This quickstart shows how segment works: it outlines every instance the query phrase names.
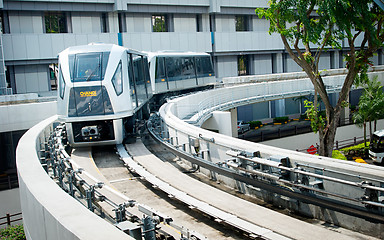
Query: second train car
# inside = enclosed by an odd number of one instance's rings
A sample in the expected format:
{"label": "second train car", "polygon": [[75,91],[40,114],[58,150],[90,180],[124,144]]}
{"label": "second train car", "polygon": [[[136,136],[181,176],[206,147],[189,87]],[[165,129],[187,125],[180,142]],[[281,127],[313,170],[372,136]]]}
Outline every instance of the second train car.
{"label": "second train car", "polygon": [[[70,47],[59,54],[58,91],[58,119],[66,123],[67,135],[71,146],[118,144],[135,134],[135,125],[136,121],[149,113],[149,106],[151,101],[159,101],[165,94],[207,86],[216,82],[209,53],[169,52],[145,53],[132,50],[112,44],[90,44],[82,46]],[[153,98],[154,94],[158,98]]]}

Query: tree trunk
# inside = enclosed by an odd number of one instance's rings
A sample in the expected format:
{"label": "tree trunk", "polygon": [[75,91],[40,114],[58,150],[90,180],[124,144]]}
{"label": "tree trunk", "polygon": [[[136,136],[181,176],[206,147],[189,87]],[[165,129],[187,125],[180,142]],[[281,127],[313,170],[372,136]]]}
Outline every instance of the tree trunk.
{"label": "tree trunk", "polygon": [[372,121],[369,121],[369,125],[370,135],[370,139],[372,139],[373,132],[372,129]]}
{"label": "tree trunk", "polygon": [[337,114],[337,112],[335,113],[333,118],[330,119],[332,119],[329,123],[324,130],[320,130],[319,133],[319,138],[320,144],[319,151],[319,155],[328,157],[332,157],[333,148],[334,144],[337,127],[337,124],[340,118],[340,110]]}
{"label": "tree trunk", "polygon": [[367,143],[366,135],[367,137],[366,130],[366,124],[365,120],[363,124],[364,138],[364,146],[367,147],[366,141]]}

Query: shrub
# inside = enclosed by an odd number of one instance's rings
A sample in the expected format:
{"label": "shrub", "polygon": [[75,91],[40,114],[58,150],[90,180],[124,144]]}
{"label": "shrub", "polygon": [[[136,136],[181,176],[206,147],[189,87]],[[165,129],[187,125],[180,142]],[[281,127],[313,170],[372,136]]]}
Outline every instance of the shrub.
{"label": "shrub", "polygon": [[26,239],[23,227],[23,225],[13,225],[15,226],[10,226],[4,229],[0,229],[0,239],[9,240],[24,240]]}
{"label": "shrub", "polygon": [[251,121],[247,123],[251,124],[250,125],[250,128],[254,128],[253,129],[257,127],[259,127],[263,124],[262,123],[261,121]]}
{"label": "shrub", "polygon": [[273,119],[273,123],[284,123],[288,121],[290,119],[286,116],[282,117],[276,117]]}
{"label": "shrub", "polygon": [[347,160],[347,158],[338,150],[333,150],[332,154],[332,158],[343,160]]}
{"label": "shrub", "polygon": [[367,147],[364,146],[364,143],[359,144],[354,146],[348,147],[339,150],[345,155],[351,157],[355,156],[364,157],[367,153],[369,149],[369,142],[367,142]]}

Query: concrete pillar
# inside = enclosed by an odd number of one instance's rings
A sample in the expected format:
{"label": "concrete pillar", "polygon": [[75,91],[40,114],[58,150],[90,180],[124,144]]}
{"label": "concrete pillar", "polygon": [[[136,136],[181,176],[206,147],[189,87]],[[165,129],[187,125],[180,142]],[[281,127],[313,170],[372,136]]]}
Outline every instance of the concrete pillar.
{"label": "concrete pillar", "polygon": [[275,73],[283,73],[284,71],[284,65],[283,61],[284,63],[283,53],[276,53],[276,57],[272,59],[274,60],[272,61],[276,61],[273,64]]}
{"label": "concrete pillar", "polygon": [[331,68],[336,69],[340,68],[340,55],[338,50],[337,50],[333,52],[334,53],[330,55],[332,59],[331,60]]}
{"label": "concrete pillar", "polygon": [[232,137],[236,137],[236,138],[238,137],[237,124],[237,108],[234,108],[230,110],[231,116],[231,123],[232,131],[231,135]]}
{"label": "concrete pillar", "polygon": [[[231,112],[232,111],[215,111],[212,113],[212,117],[203,123],[202,128],[214,131],[225,135],[232,136],[233,132],[233,122],[235,122],[235,130],[237,130],[237,111],[235,109],[236,113],[236,114]],[[232,115],[235,115],[236,117],[235,121],[232,120]]]}
{"label": "concrete pillar", "polygon": [[285,99],[279,99],[281,100],[276,100],[275,103],[275,109],[276,117],[281,117],[286,115],[285,112]]}

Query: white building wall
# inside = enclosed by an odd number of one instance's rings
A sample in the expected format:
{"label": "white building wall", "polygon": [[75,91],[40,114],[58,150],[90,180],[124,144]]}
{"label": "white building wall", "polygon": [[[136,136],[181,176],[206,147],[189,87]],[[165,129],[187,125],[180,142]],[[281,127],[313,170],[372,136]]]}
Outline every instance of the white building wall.
{"label": "white building wall", "polygon": [[34,12],[16,11],[12,11],[10,12],[9,13],[9,23],[10,31],[13,33],[37,33],[35,34],[43,33],[43,25],[44,27],[42,13],[40,12]]}
{"label": "white building wall", "polygon": [[118,17],[118,13],[114,12],[109,12],[108,15],[108,22],[109,32],[112,33],[117,33],[119,32]]}
{"label": "white building wall", "polygon": [[250,63],[253,64],[254,73],[252,73],[256,75],[263,74],[271,74],[272,72],[272,55],[270,54],[256,54],[258,55],[253,55],[253,61]]}
{"label": "white building wall", "polygon": [[150,14],[142,14],[128,13],[130,14],[126,14],[126,18],[127,32],[133,32],[137,33],[141,32],[145,32],[149,33],[152,32],[152,19],[151,21],[152,15]]}
{"label": "white building wall", "polygon": [[217,64],[218,74],[217,74],[219,78],[231,76],[237,76],[237,56],[219,56],[221,57],[217,57]]}
{"label": "white building wall", "polygon": [[50,90],[48,79],[48,65],[23,65],[21,66],[15,66],[15,81],[17,88],[17,93],[25,93],[42,92],[46,92]]}
{"label": "white building wall", "polygon": [[235,20],[235,16],[233,15],[217,15],[216,18],[216,32],[236,32]]}
{"label": "white building wall", "polygon": [[196,32],[197,30],[197,28],[196,15],[191,14],[185,15],[187,14],[175,14],[174,17],[174,31],[177,32]]}
{"label": "white building wall", "polygon": [[257,32],[268,32],[269,30],[270,25],[268,20],[264,19],[259,19],[258,17],[254,17],[252,20],[252,31]]}
{"label": "white building wall", "polygon": [[4,105],[0,106],[0,132],[6,132],[22,130],[26,130],[30,128],[43,120],[56,114],[57,112],[56,101],[50,101],[52,102],[34,103],[22,104],[8,105]]}
{"label": "white building wall", "polygon": [[72,14],[72,32],[76,34],[77,33],[83,33],[81,34],[88,33],[101,33],[101,13],[96,13],[88,12],[90,13],[78,12],[80,13],[75,12],[73,13]]}

